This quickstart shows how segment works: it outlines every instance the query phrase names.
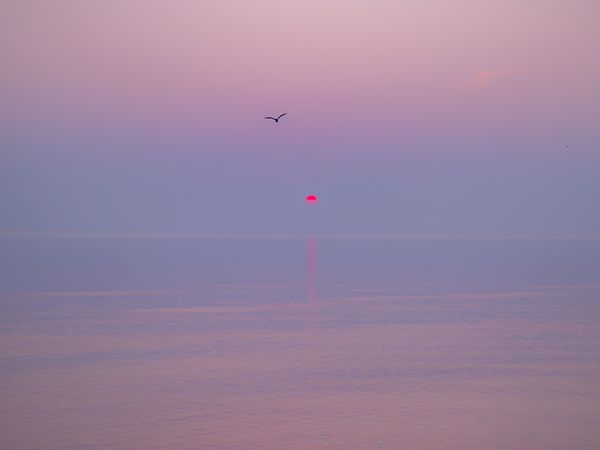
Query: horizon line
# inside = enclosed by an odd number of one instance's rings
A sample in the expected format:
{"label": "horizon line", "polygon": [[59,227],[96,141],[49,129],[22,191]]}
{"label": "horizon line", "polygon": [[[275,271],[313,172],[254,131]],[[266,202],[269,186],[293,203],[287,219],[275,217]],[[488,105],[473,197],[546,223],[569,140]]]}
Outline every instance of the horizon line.
{"label": "horizon line", "polygon": [[338,239],[391,240],[600,240],[600,235],[554,234],[550,235],[510,234],[503,235],[499,234],[415,234],[363,233],[326,233],[322,234],[310,233],[202,233],[187,232],[185,233],[169,232],[49,232],[15,231],[0,231],[0,238],[7,239],[13,238],[18,239],[28,238],[43,239],[102,239],[117,240],[121,239],[176,240],[196,240],[219,239],[272,239],[276,240],[313,238],[334,240]]}

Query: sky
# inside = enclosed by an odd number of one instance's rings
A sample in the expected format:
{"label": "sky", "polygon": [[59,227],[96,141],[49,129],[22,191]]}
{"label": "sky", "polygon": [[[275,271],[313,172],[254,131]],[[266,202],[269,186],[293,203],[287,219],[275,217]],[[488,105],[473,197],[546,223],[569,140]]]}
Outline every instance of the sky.
{"label": "sky", "polygon": [[[600,31],[600,3],[594,0],[278,0],[7,0],[0,3],[0,211],[0,232],[135,233],[324,233],[569,236],[599,235],[600,228]],[[307,209],[303,198],[309,194],[319,195],[319,206]],[[288,112],[278,125],[262,117]]]}

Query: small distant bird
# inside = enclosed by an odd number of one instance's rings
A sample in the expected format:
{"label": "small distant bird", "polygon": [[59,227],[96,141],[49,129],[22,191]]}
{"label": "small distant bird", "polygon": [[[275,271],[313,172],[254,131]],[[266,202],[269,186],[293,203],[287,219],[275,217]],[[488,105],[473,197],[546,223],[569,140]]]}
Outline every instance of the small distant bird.
{"label": "small distant bird", "polygon": [[572,144],[565,144],[565,148],[571,148],[572,146]]}
{"label": "small distant bird", "polygon": [[280,114],[277,118],[271,117],[269,116],[264,118],[267,119],[274,120],[275,123],[278,123],[281,118],[287,114],[288,113],[282,113],[284,114]]}

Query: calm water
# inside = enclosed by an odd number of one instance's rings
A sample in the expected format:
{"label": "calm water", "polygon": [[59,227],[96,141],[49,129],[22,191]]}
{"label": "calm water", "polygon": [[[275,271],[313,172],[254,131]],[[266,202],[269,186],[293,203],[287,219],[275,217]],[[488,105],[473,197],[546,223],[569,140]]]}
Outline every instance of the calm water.
{"label": "calm water", "polygon": [[220,239],[206,240],[8,239],[0,239],[0,376],[0,447],[6,449],[252,449],[572,450],[600,448],[600,241],[520,240],[491,241],[447,240]]}

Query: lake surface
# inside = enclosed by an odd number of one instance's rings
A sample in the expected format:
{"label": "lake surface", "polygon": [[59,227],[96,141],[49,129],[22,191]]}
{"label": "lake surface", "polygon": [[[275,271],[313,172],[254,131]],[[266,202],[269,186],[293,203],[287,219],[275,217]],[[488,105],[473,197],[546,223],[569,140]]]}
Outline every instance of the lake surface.
{"label": "lake surface", "polygon": [[593,450],[600,448],[600,240],[297,239],[32,239],[0,237],[0,433],[1,449],[236,449]]}

